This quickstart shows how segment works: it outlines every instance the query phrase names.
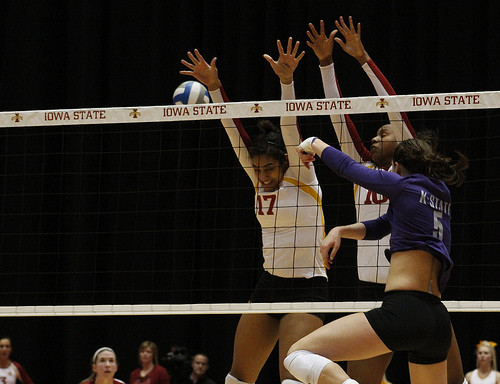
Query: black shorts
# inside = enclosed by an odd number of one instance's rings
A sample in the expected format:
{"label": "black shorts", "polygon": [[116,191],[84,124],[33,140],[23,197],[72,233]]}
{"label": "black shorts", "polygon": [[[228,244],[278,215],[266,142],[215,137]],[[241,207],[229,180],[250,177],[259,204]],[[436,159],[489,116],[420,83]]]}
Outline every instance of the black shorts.
{"label": "black shorts", "polygon": [[[251,296],[250,301],[255,303],[262,302],[326,302],[328,299],[328,288],[327,279],[324,277],[300,278],[284,278],[272,275],[264,270]],[[280,319],[288,313],[271,313],[268,315]],[[311,313],[323,320],[325,319],[325,313]]]}
{"label": "black shorts", "polygon": [[385,294],[384,289],[385,291],[385,284],[382,284],[358,280],[356,287],[356,301],[382,301]]}
{"label": "black shorts", "polygon": [[374,330],[387,347],[393,351],[408,351],[408,361],[417,364],[434,364],[446,360],[451,341],[451,324],[447,309],[438,297],[428,293],[416,291],[390,291],[385,294],[382,306],[364,313]]}

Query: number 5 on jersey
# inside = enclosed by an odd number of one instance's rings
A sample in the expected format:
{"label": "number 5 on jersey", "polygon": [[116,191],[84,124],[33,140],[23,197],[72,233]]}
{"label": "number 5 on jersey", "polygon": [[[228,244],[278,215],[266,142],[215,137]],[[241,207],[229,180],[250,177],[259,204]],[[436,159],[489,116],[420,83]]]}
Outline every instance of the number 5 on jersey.
{"label": "number 5 on jersey", "polygon": [[434,225],[433,236],[441,240],[443,239],[443,225],[441,221],[442,217],[442,212],[440,211],[434,210]]}

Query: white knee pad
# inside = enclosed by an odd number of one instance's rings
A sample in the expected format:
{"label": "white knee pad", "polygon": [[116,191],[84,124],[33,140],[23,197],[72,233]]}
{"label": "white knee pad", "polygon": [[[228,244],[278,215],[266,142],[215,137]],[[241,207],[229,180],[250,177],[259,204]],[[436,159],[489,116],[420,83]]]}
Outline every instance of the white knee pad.
{"label": "white knee pad", "polygon": [[360,384],[355,380],[350,378],[346,380],[341,384]]}
{"label": "white knee pad", "polygon": [[228,374],[225,379],[225,384],[255,384],[253,383],[247,383],[239,380],[230,374]]}
{"label": "white knee pad", "polygon": [[320,375],[322,371],[327,364],[332,363],[332,361],[324,357],[305,350],[299,350],[293,352],[285,358],[284,363],[285,368],[289,370],[292,375],[304,383],[309,384],[317,384]]}

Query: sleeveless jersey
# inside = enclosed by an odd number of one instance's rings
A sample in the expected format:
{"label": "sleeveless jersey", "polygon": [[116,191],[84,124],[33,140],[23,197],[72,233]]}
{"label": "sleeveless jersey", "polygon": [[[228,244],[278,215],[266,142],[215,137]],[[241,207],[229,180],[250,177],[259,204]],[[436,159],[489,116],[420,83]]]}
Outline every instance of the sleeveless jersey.
{"label": "sleeveless jersey", "polygon": [[486,378],[480,378],[478,374],[478,369],[476,369],[472,372],[471,377],[471,379],[469,384],[496,384],[496,373],[493,369],[490,373]]}
{"label": "sleeveless jersey", "polygon": [[11,362],[7,368],[0,368],[0,384],[15,384],[17,379],[19,376],[19,374],[17,369]]}

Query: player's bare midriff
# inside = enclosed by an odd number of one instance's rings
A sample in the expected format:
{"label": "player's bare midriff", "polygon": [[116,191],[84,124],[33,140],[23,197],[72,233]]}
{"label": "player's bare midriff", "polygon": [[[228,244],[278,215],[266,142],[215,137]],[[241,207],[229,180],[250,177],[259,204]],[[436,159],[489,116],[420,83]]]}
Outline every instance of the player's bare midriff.
{"label": "player's bare midriff", "polygon": [[419,250],[409,250],[411,251],[397,252],[392,254],[388,276],[385,291],[398,290],[413,290],[431,293],[436,296],[442,297],[438,287],[439,278],[442,267],[441,262],[435,257],[427,252]]}

